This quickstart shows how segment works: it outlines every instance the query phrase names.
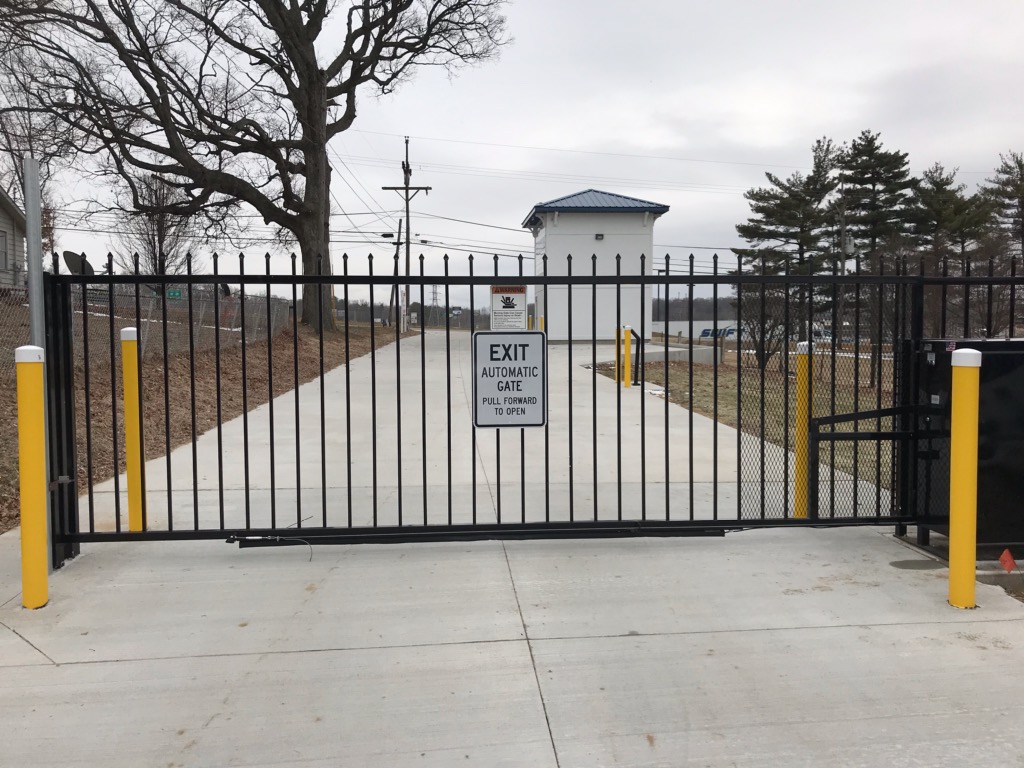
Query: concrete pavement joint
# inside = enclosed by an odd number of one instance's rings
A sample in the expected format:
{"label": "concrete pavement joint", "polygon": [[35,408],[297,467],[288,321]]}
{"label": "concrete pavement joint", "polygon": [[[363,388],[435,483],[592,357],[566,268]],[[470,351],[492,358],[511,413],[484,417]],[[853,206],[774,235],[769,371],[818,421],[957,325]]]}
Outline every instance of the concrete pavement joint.
{"label": "concrete pavement joint", "polygon": [[[171,662],[186,660],[244,658],[251,657],[264,657],[329,653],[342,653],[399,650],[412,650],[422,648],[434,648],[521,643],[523,639],[495,639],[456,641],[410,644],[316,648],[309,648],[274,650],[263,650],[233,653],[188,654],[164,656],[83,660],[60,662],[53,660],[41,651],[50,661],[53,666],[62,667],[89,666],[112,664]],[[39,665],[14,664],[3,668],[9,669]],[[34,648],[36,647],[26,640]]]}
{"label": "concrete pavement joint", "polygon": [[537,669],[534,655],[526,624],[523,615],[507,550],[504,541],[502,547],[504,554],[511,584],[525,639],[530,656],[531,663],[548,733],[555,761],[556,768],[560,766],[558,752],[554,738],[547,707]]}
{"label": "concrete pavement joint", "polygon": [[[50,665],[57,666],[61,665],[53,659],[47,654],[20,633],[16,630],[3,622],[0,622],[0,625],[11,632],[21,640],[46,659]],[[17,666],[40,666],[38,665],[14,665]]]}
{"label": "concrete pavement joint", "polygon": [[963,611],[958,611],[957,615],[962,616],[964,620],[939,621],[855,623],[828,625],[802,625],[778,627],[731,628],[685,631],[636,632],[542,637],[536,637],[530,642],[568,641],[577,640],[597,640],[636,637],[670,637],[779,632],[788,632],[861,628],[866,629],[896,627],[958,626],[964,624],[986,624],[1017,623],[1024,622],[1024,618],[1004,618],[980,619]]}

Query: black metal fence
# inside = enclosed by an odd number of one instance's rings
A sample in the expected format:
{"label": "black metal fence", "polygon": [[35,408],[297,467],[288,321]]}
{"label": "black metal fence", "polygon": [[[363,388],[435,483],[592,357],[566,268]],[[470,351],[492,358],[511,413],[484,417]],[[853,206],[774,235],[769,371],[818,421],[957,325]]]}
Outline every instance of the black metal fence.
{"label": "black metal fence", "polygon": [[[147,275],[48,276],[47,281],[51,446],[55,563],[72,554],[80,542],[135,539],[225,538],[245,544],[513,537],[718,534],[731,529],[768,525],[905,524],[913,520],[907,451],[913,370],[902,363],[933,318],[938,336],[978,332],[1013,336],[1017,327],[1016,274],[926,276],[902,263],[889,275],[770,275],[719,271],[717,258],[709,274],[675,269],[646,258],[440,259],[429,273],[421,255],[417,274],[399,276],[397,260],[342,258],[310,275],[271,272],[269,259],[214,259],[214,274],[166,277]],[[470,337],[494,283],[525,283],[536,297],[534,323],[549,330],[548,420],[538,429],[483,429],[472,426]],[[149,326],[149,353],[141,357],[144,532],[127,530],[124,417],[117,349],[122,325]],[[689,301],[710,299],[716,325],[723,298],[731,297],[736,334],[704,345],[693,335],[651,337],[651,309],[654,290]],[[358,323],[352,306],[374,307],[408,287],[428,325]],[[633,387],[616,381],[614,329],[627,325],[636,336]],[[304,288],[332,299],[305,325],[298,310]],[[194,322],[198,296],[212,302],[212,328]],[[135,312],[111,312],[114,296],[132,295]],[[441,286],[433,320],[426,310],[427,290]],[[236,305],[228,322],[221,311],[226,284]],[[283,325],[270,316],[277,301],[291,308]],[[143,316],[145,292],[158,297],[158,308]],[[208,332],[209,349],[197,343],[197,334]],[[799,344],[807,343],[803,380]]]}

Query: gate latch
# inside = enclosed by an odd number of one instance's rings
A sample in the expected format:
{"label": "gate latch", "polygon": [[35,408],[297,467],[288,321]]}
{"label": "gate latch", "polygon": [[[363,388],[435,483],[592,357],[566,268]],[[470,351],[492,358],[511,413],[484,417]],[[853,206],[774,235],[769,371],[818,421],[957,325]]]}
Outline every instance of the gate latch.
{"label": "gate latch", "polygon": [[65,485],[73,483],[70,476],[64,475],[60,475],[57,480],[51,481],[48,485],[48,490],[52,492],[58,490],[58,485]]}

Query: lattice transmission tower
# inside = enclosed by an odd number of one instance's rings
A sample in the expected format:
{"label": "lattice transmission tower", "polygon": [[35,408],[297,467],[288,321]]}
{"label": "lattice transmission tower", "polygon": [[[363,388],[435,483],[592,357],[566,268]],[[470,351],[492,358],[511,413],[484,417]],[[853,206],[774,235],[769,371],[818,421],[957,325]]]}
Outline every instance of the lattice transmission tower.
{"label": "lattice transmission tower", "polygon": [[438,302],[438,284],[432,284],[432,301],[427,318],[427,325],[440,326],[444,324],[444,312]]}

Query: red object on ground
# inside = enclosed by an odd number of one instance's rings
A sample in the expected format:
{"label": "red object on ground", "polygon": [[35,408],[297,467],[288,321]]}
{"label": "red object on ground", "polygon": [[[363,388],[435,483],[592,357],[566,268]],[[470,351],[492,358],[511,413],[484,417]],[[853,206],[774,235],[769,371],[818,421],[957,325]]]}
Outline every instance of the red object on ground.
{"label": "red object on ground", "polygon": [[1012,573],[1016,568],[1016,564],[1014,559],[1011,554],[1010,550],[1007,547],[999,557],[999,561],[1002,566],[1008,573]]}

